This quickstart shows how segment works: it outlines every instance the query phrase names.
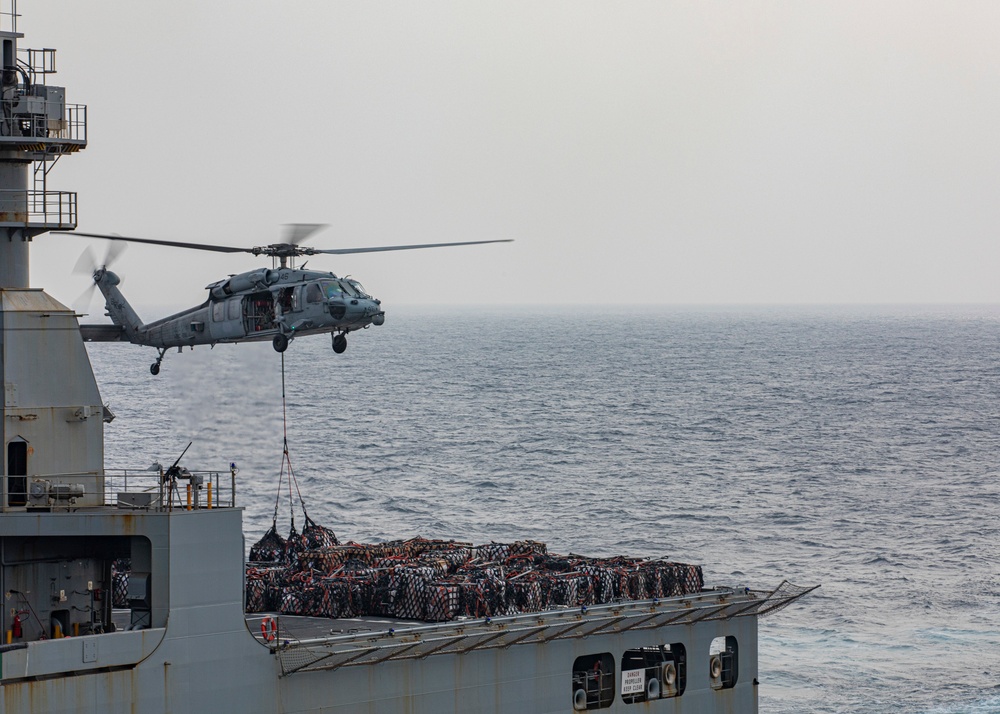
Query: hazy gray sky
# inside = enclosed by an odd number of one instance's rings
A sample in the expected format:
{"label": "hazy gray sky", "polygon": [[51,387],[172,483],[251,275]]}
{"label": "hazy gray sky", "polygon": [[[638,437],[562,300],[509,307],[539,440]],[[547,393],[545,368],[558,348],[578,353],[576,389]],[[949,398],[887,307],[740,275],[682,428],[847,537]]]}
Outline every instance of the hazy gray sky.
{"label": "hazy gray sky", "polygon": [[[120,1],[21,0],[23,47],[57,47],[58,72],[49,83],[67,86],[68,102],[88,104],[90,146],[53,169],[49,187],[79,192],[79,230],[251,246],[275,241],[284,222],[330,223],[312,242],[325,247],[515,238],[514,244],[375,255],[313,258],[309,266],[354,275],[387,303],[750,303],[1000,302],[1000,200],[1000,3],[990,2],[370,2],[220,0]],[[142,305],[185,307],[203,300],[207,283],[259,265],[251,256],[222,256],[132,245],[117,264],[127,297]],[[33,244],[31,281],[68,303],[86,286],[86,277],[67,277],[85,239],[42,236]]]}

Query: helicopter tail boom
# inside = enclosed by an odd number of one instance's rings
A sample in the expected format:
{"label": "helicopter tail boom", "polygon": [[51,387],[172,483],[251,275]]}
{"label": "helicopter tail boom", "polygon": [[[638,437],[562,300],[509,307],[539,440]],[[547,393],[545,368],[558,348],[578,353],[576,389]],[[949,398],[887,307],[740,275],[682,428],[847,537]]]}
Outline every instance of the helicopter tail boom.
{"label": "helicopter tail boom", "polygon": [[147,344],[144,339],[145,327],[140,318],[119,290],[120,278],[114,273],[104,267],[95,272],[94,279],[95,283],[105,297],[106,303],[105,307],[114,324],[119,327],[125,340],[137,344]]}

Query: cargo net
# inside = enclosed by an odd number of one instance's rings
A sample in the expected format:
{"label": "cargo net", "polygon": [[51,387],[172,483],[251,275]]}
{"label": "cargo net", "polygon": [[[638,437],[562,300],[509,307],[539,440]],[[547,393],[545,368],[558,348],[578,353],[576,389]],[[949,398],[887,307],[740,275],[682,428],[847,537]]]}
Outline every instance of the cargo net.
{"label": "cargo net", "polygon": [[112,561],[111,573],[112,575],[112,608],[124,608],[128,607],[128,589],[129,575],[131,567],[131,562],[130,558],[119,558]]}
{"label": "cargo net", "polygon": [[278,533],[276,519],[262,538],[251,546],[248,560],[254,564],[295,564],[300,553],[329,548],[340,544],[333,530],[317,524],[305,513],[305,526],[300,534],[292,521],[290,534],[285,538]]}
{"label": "cargo net", "polygon": [[673,597],[701,592],[704,585],[702,567],[662,560],[647,560],[625,557],[595,558],[549,554],[545,544],[529,540],[476,546],[469,543],[416,538],[377,544],[345,543],[300,550],[282,562],[249,562],[246,573],[246,612],[280,612],[284,614],[338,618],[374,615],[432,622],[536,612],[561,607],[577,607],[618,601]]}
{"label": "cargo net", "polygon": [[[294,568],[301,553],[338,546],[340,542],[332,530],[317,524],[309,517],[303,497],[293,470],[288,446],[287,431],[284,353],[281,357],[282,391],[283,446],[281,465],[278,477],[272,525],[262,538],[251,547],[249,557],[250,562],[259,566],[263,564],[277,564]],[[287,539],[280,535],[276,526],[283,489],[287,489],[292,524]],[[296,495],[304,517],[305,525],[300,534],[295,525],[295,501]]]}
{"label": "cargo net", "polygon": [[250,548],[249,558],[251,562],[274,563],[279,563],[284,562],[287,545],[286,539],[279,534],[277,530],[276,520],[265,534],[265,535]]}

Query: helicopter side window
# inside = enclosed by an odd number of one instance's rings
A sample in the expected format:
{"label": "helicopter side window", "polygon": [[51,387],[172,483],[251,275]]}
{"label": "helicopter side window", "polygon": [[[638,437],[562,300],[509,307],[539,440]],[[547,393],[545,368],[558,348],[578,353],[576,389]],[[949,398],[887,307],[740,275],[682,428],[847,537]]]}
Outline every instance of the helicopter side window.
{"label": "helicopter side window", "polygon": [[227,317],[231,320],[241,318],[241,298],[236,297],[228,300]]}
{"label": "helicopter side window", "polygon": [[226,314],[226,304],[224,301],[221,301],[213,303],[212,314],[212,318],[214,322],[217,322],[225,320]]}
{"label": "helicopter side window", "polygon": [[323,293],[319,284],[314,282],[307,285],[306,294],[306,300],[310,303],[318,303],[323,302]]}

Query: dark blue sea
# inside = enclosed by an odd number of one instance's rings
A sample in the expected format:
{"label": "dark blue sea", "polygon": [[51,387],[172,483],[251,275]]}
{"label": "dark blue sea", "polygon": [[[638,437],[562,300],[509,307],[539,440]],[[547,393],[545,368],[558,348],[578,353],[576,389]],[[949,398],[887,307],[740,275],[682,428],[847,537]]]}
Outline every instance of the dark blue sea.
{"label": "dark blue sea", "polygon": [[[346,354],[334,355],[327,337],[301,338],[285,354],[289,454],[309,515],[345,539],[372,541],[418,535],[485,542],[529,538],[546,542],[550,551],[664,557],[702,564],[709,585],[823,585],[812,595],[760,623],[760,710],[765,713],[842,712],[1000,713],[1000,306],[932,308],[577,308],[389,309],[385,326],[352,335]],[[118,417],[106,430],[107,467],[144,467],[155,459],[168,464],[193,440],[184,463],[192,468],[223,468],[236,461],[248,545],[271,525],[282,459],[282,359],[266,342],[167,354],[160,376],[149,375],[153,349],[99,343],[88,346],[103,395]],[[289,527],[287,492],[279,502],[279,527]]]}

